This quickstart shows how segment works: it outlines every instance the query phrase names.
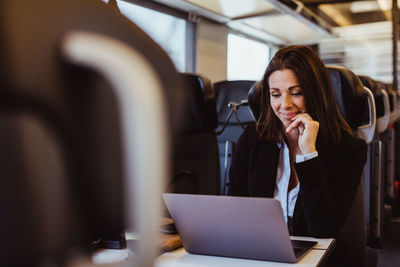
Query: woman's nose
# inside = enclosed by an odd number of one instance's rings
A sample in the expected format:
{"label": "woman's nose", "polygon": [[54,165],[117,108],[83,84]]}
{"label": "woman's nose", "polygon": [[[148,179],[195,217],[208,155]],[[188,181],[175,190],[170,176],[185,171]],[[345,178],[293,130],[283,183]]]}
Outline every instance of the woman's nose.
{"label": "woman's nose", "polygon": [[282,104],[281,102],[282,107],[286,109],[287,108],[291,107],[292,103],[291,97],[288,95],[284,95],[282,99]]}

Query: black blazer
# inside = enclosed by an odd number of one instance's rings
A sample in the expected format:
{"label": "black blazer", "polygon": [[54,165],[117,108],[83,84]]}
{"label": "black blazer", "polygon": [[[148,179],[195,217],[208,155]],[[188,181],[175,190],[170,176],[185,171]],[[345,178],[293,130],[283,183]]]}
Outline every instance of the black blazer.
{"label": "black blazer", "polygon": [[[322,237],[335,237],[337,233],[344,224],[352,206],[355,195],[360,183],[363,167],[366,162],[367,146],[363,140],[355,137],[343,131],[341,144],[327,151],[318,151],[319,156],[301,163],[294,164],[300,184],[300,189],[294,210],[292,235]],[[276,182],[276,177],[279,160],[279,149],[277,144],[260,140],[253,124],[248,127],[241,136],[239,140],[233,156],[230,172],[230,181],[228,194],[238,196],[267,197],[272,198]]]}

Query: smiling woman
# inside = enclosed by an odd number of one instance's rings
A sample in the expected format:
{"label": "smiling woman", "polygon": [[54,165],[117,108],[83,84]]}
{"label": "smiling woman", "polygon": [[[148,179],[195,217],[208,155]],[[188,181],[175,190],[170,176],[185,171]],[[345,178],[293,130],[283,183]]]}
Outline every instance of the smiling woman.
{"label": "smiling woman", "polygon": [[[282,70],[277,70],[270,75],[269,83],[270,91],[270,99],[271,107],[275,114],[281,122],[285,135],[285,137],[292,148],[297,154],[308,154],[316,151],[315,146],[319,123],[313,121],[310,115],[306,113],[306,104],[302,89],[294,73],[289,69]],[[297,185],[297,177],[295,183]]]}
{"label": "smiling woman", "polygon": [[345,223],[360,183],[363,167],[366,161],[367,146],[364,141],[352,135],[349,127],[340,114],[335,101],[328,73],[322,62],[312,50],[304,46],[289,46],[278,51],[267,67],[262,83],[261,98],[261,114],[256,125],[249,126],[240,137],[231,164],[229,195],[267,197],[279,199],[291,235],[322,237],[334,237],[338,239],[337,247],[330,258],[330,263],[340,267],[351,256],[338,253],[341,249],[341,242],[337,234]]}

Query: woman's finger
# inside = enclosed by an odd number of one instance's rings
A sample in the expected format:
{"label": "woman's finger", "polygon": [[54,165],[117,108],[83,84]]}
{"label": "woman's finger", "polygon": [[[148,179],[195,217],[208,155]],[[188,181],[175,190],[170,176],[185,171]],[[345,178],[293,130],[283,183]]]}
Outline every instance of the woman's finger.
{"label": "woman's finger", "polygon": [[293,128],[298,128],[301,124],[303,128],[302,130],[305,131],[303,130],[309,126],[307,125],[311,125],[315,122],[308,113],[301,113],[303,114],[299,114],[292,118],[292,123],[287,127],[286,131],[287,133],[291,132]]}
{"label": "woman's finger", "polygon": [[299,118],[302,118],[306,120],[310,120],[313,121],[312,117],[307,113],[303,113],[299,114],[292,118],[292,120],[295,120]]}
{"label": "woman's finger", "polygon": [[300,123],[304,123],[303,120],[305,119],[298,118],[295,120],[287,127],[286,131],[288,134],[291,130],[292,132],[292,129],[298,127]]}
{"label": "woman's finger", "polygon": [[300,135],[303,135],[304,129],[304,125],[300,124],[302,125],[298,125],[300,126],[298,127]]}

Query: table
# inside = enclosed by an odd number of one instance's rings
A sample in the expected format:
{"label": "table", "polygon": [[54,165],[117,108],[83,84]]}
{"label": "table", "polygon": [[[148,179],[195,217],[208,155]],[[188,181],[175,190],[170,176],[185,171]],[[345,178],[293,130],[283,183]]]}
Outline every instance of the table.
{"label": "table", "polygon": [[[164,253],[156,259],[155,266],[158,267],[198,267],[202,266],[217,267],[223,267],[230,266],[234,267],[245,266],[259,267],[274,266],[293,266],[294,264],[263,261],[243,259],[223,257],[199,255],[187,253],[182,247],[173,251]],[[297,266],[305,266],[309,267],[314,266],[319,266],[329,254],[333,248],[336,240],[332,238],[324,239],[319,239],[307,237],[296,237],[294,236],[290,239],[317,241],[317,245],[295,264]]]}
{"label": "table", "polygon": [[[331,238],[325,239],[320,239],[307,237],[291,236],[291,239],[298,240],[318,241],[317,245],[295,264],[273,262],[243,259],[223,257],[191,254],[187,253],[184,248],[179,248],[170,252],[165,252],[156,259],[154,266],[157,267],[199,267],[203,266],[212,267],[227,267],[225,266],[240,267],[245,266],[256,267],[293,266],[293,265],[306,267],[317,266],[319,267],[335,246],[335,239]],[[101,264],[120,262],[126,260],[129,255],[128,249],[122,250],[116,250],[106,249],[97,252],[94,254],[92,259],[94,263]]]}

